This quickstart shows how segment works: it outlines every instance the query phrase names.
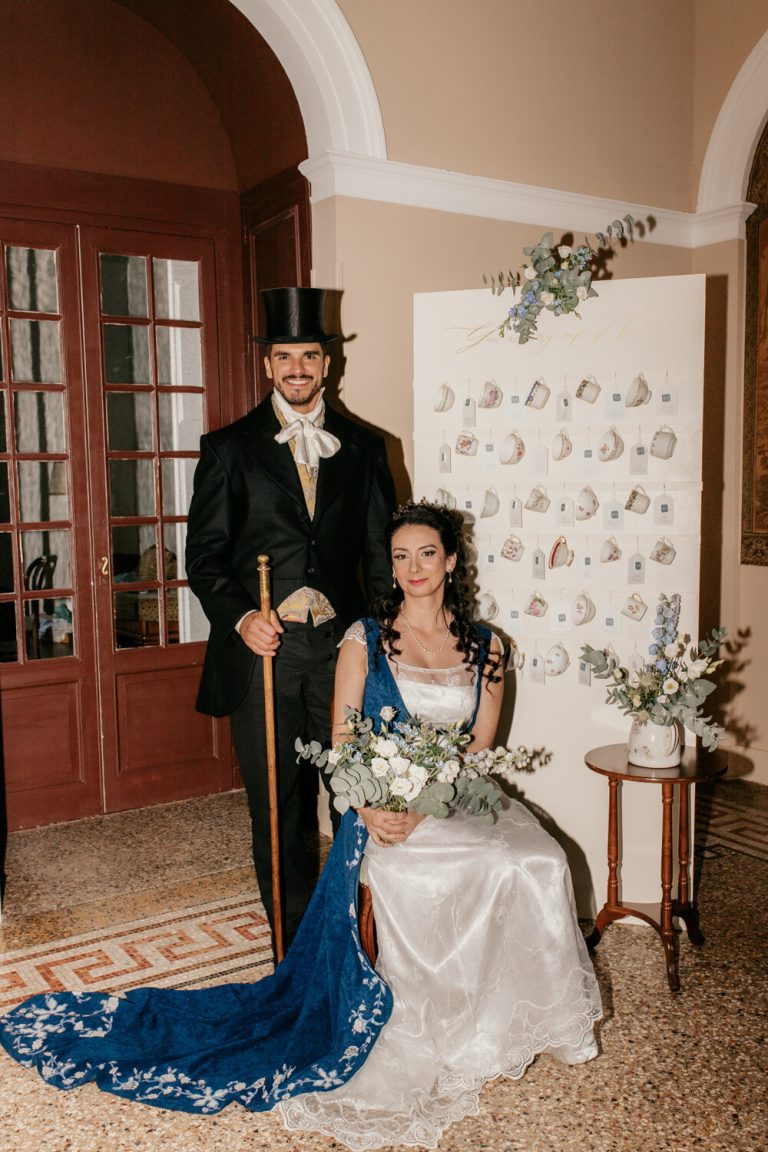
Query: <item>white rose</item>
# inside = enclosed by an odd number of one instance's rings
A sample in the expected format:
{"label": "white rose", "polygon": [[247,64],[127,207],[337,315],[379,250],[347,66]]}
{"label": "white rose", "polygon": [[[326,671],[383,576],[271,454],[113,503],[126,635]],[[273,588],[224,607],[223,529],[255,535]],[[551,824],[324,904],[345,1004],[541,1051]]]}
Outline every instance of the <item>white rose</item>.
{"label": "white rose", "polygon": [[374,749],[377,755],[387,758],[391,758],[397,756],[397,746],[394,741],[378,736],[374,742]]}
{"label": "white rose", "polygon": [[699,678],[707,672],[708,668],[708,660],[705,658],[700,658],[692,662],[688,667],[689,676],[693,679]]}
{"label": "white rose", "polygon": [[675,694],[678,690],[680,685],[676,679],[672,677],[668,677],[663,684],[663,693],[670,696]]}
{"label": "white rose", "polygon": [[390,757],[390,766],[396,775],[397,776],[407,776],[412,764],[410,760],[401,756],[395,755]]}
{"label": "white rose", "polygon": [[555,298],[553,294],[547,291],[543,291],[540,296],[541,301],[545,306],[553,303]]}
{"label": "white rose", "polygon": [[331,748],[328,753],[327,760],[328,764],[335,766],[340,761],[342,754],[341,748]]}
{"label": "white rose", "polygon": [[536,279],[537,273],[535,269],[531,267],[526,267],[524,270],[524,278],[530,281]]}
{"label": "white rose", "polygon": [[566,260],[570,256],[572,252],[572,248],[566,245],[562,245],[557,248],[558,255],[562,260]]}
{"label": "white rose", "polygon": [[373,774],[377,777],[382,777],[386,775],[389,768],[389,762],[385,759],[381,757],[375,757],[372,761],[370,767]]}
{"label": "white rose", "polygon": [[676,642],[673,642],[666,645],[664,649],[664,656],[668,659],[673,659],[677,655],[678,651],[678,647]]}
{"label": "white rose", "polygon": [[396,708],[389,706],[385,706],[380,711],[379,715],[382,720],[387,723],[393,720],[396,714]]}
{"label": "white rose", "polygon": [[582,285],[577,288],[577,296],[579,300],[586,300],[588,295],[588,291],[586,287]]}
{"label": "white rose", "polygon": [[397,777],[390,782],[390,791],[392,795],[405,797],[411,790],[411,782],[404,776]]}
{"label": "white rose", "polygon": [[423,786],[426,782],[428,778],[428,770],[421,765],[417,764],[413,764],[410,769],[408,776],[413,782]]}

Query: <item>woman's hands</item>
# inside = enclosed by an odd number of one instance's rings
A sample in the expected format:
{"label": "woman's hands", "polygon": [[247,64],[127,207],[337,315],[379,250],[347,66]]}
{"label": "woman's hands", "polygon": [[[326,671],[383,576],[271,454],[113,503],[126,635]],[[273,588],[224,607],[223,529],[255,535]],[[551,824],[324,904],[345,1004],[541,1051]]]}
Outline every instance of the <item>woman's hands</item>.
{"label": "woman's hands", "polygon": [[425,817],[419,814],[411,812],[392,812],[381,809],[374,809],[367,807],[357,809],[374,843],[387,847],[404,841],[408,838],[415,828]]}

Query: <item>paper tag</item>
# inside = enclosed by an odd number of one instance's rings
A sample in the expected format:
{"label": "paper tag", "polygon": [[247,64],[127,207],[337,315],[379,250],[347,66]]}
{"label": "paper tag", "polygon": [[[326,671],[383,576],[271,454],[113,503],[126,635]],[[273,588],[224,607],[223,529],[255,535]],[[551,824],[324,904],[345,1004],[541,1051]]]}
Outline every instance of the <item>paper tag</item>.
{"label": "paper tag", "polygon": [[485,555],[485,560],[487,564],[491,566],[495,565],[496,561],[496,555],[495,551],[491,548],[489,548]]}
{"label": "paper tag", "polygon": [[648,452],[646,446],[639,442],[631,447],[629,455],[629,471],[631,475],[642,475],[647,473],[648,469]]}
{"label": "paper tag", "polygon": [[513,527],[518,527],[522,526],[522,518],[523,502],[521,498],[517,497],[511,497],[509,504],[509,524]]}
{"label": "paper tag", "polygon": [[518,607],[513,606],[510,610],[509,613],[510,620],[514,622],[519,623],[521,614]]}
{"label": "paper tag", "polygon": [[548,470],[549,454],[548,450],[544,444],[537,444],[532,449],[530,454],[531,462],[531,470],[533,474],[540,475],[546,475]]}
{"label": "paper tag", "polygon": [[569,610],[569,604],[564,600],[558,600],[552,603],[551,620],[551,627],[554,632],[568,631],[570,619]]}
{"label": "paper tag", "polygon": [[619,610],[611,607],[603,613],[601,619],[602,630],[613,635],[620,633],[621,627],[621,618]]}
{"label": "paper tag", "polygon": [[665,493],[654,499],[654,523],[658,525],[670,525],[674,523],[674,519],[675,503],[674,499]]}
{"label": "paper tag", "polygon": [[465,428],[474,428],[476,424],[476,407],[475,402],[471,397],[467,397],[464,402],[462,412],[462,423]]}
{"label": "paper tag", "polygon": [[555,506],[555,521],[557,525],[563,527],[572,526],[574,522],[574,502],[572,498],[568,496],[562,496],[556,499]]}
{"label": "paper tag", "polygon": [[534,579],[544,580],[546,576],[546,565],[544,552],[539,548],[534,550],[532,557],[532,574]]}
{"label": "paper tag", "polygon": [[495,471],[497,466],[498,462],[493,441],[487,441],[483,443],[481,450],[485,469],[489,471]]}
{"label": "paper tag", "polygon": [[567,391],[562,391],[557,398],[557,420],[561,422],[570,422],[573,418],[573,410],[572,399],[570,395]]}
{"label": "paper tag", "polygon": [[597,455],[594,449],[590,445],[583,450],[582,462],[582,471],[584,475],[589,476],[595,475],[597,471]]}
{"label": "paper tag", "polygon": [[605,410],[608,417],[619,418],[624,416],[624,400],[622,392],[618,387],[606,388]]}
{"label": "paper tag", "polygon": [[440,446],[439,453],[439,473],[447,474],[451,472],[451,464],[452,456],[450,444],[444,443]]}
{"label": "paper tag", "polygon": [[667,382],[659,391],[658,406],[658,410],[662,413],[669,415],[676,415],[678,410],[678,389],[676,385],[672,385]]}
{"label": "paper tag", "polygon": [[520,394],[516,392],[512,392],[509,396],[509,400],[510,404],[518,408],[522,405],[522,399]]}
{"label": "paper tag", "polygon": [[629,557],[628,562],[628,582],[631,584],[643,584],[645,581],[645,576],[646,562],[644,557],[638,552]]}
{"label": "paper tag", "polygon": [[613,532],[622,530],[624,522],[624,509],[622,504],[615,500],[609,500],[603,506],[603,523],[606,530]]}
{"label": "paper tag", "polygon": [[579,684],[589,687],[591,685],[592,665],[587,661],[583,659],[578,659],[578,680]]}
{"label": "paper tag", "polygon": [[529,675],[532,683],[545,684],[545,660],[543,656],[537,654],[532,657],[529,667],[530,671]]}
{"label": "paper tag", "polygon": [[462,507],[467,511],[472,511],[474,507],[474,502],[472,496],[468,495],[462,502]]}
{"label": "paper tag", "polygon": [[582,558],[582,566],[585,573],[591,573],[594,567],[593,563],[593,559],[589,552],[585,552]]}

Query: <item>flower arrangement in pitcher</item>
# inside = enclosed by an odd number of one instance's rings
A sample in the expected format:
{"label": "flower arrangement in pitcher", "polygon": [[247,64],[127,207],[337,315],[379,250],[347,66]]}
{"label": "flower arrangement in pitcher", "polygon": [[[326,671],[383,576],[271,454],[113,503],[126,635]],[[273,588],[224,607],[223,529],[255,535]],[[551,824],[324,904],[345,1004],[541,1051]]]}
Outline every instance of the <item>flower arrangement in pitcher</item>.
{"label": "flower arrangement in pitcher", "polygon": [[[515,301],[498,330],[502,337],[512,330],[521,345],[535,336],[541,310],[548,310],[556,316],[572,313],[578,316],[577,308],[584,301],[599,295],[592,286],[592,267],[599,250],[593,248],[587,238],[581,246],[555,245],[553,232],[546,232],[535,246],[522,249],[529,262],[516,271],[502,272],[482,279],[497,296],[507,288],[516,289]],[[628,215],[614,222],[596,236],[600,250],[609,247],[613,238],[632,237],[635,219]]]}
{"label": "flower arrangement in pitcher", "polygon": [[456,808],[493,824],[504,796],[497,779],[511,780],[516,771],[532,771],[544,754],[521,747],[512,751],[503,746],[472,753],[463,751],[472,738],[459,723],[440,728],[416,717],[395,723],[396,709],[385,706],[380,713],[381,725],[377,733],[372,719],[351,708],[345,708],[349,738],[325,750],[315,740],[306,745],[299,739],[295,742],[299,760],[306,759],[329,773],[334,807],[340,812],[365,806],[393,811],[411,811],[444,819]]}
{"label": "flower arrangement in pitcher", "polygon": [[653,631],[648,653],[651,659],[640,666],[629,669],[620,665],[618,658],[611,648],[598,650],[585,643],[582,648],[582,658],[590,664],[595,677],[612,681],[607,690],[606,702],[619,706],[625,715],[631,715],[642,723],[648,722],[668,726],[678,721],[701,739],[707,750],[716,748],[723,730],[711,717],[702,715],[708,697],[717,686],[709,678],[724,662],[716,657],[727,635],[725,628],[714,629],[709,636],[690,648],[691,636],[678,631],[681,600],[679,593],[668,597],[662,593],[659,598]]}

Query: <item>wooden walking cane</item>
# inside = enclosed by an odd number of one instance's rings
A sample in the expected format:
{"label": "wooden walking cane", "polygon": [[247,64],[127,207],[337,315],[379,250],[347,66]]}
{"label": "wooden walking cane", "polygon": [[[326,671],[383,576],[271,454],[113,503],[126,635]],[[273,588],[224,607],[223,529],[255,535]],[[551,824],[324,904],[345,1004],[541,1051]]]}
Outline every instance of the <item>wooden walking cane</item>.
{"label": "wooden walking cane", "polygon": [[[273,669],[273,656],[264,656],[263,663],[264,701],[266,729],[266,742],[272,870],[273,915],[276,961],[281,962],[284,956],[280,861],[279,818],[279,800],[277,770],[275,727],[275,711]],[[269,576],[269,555],[259,555],[258,559],[262,618],[269,622],[271,615]]]}

